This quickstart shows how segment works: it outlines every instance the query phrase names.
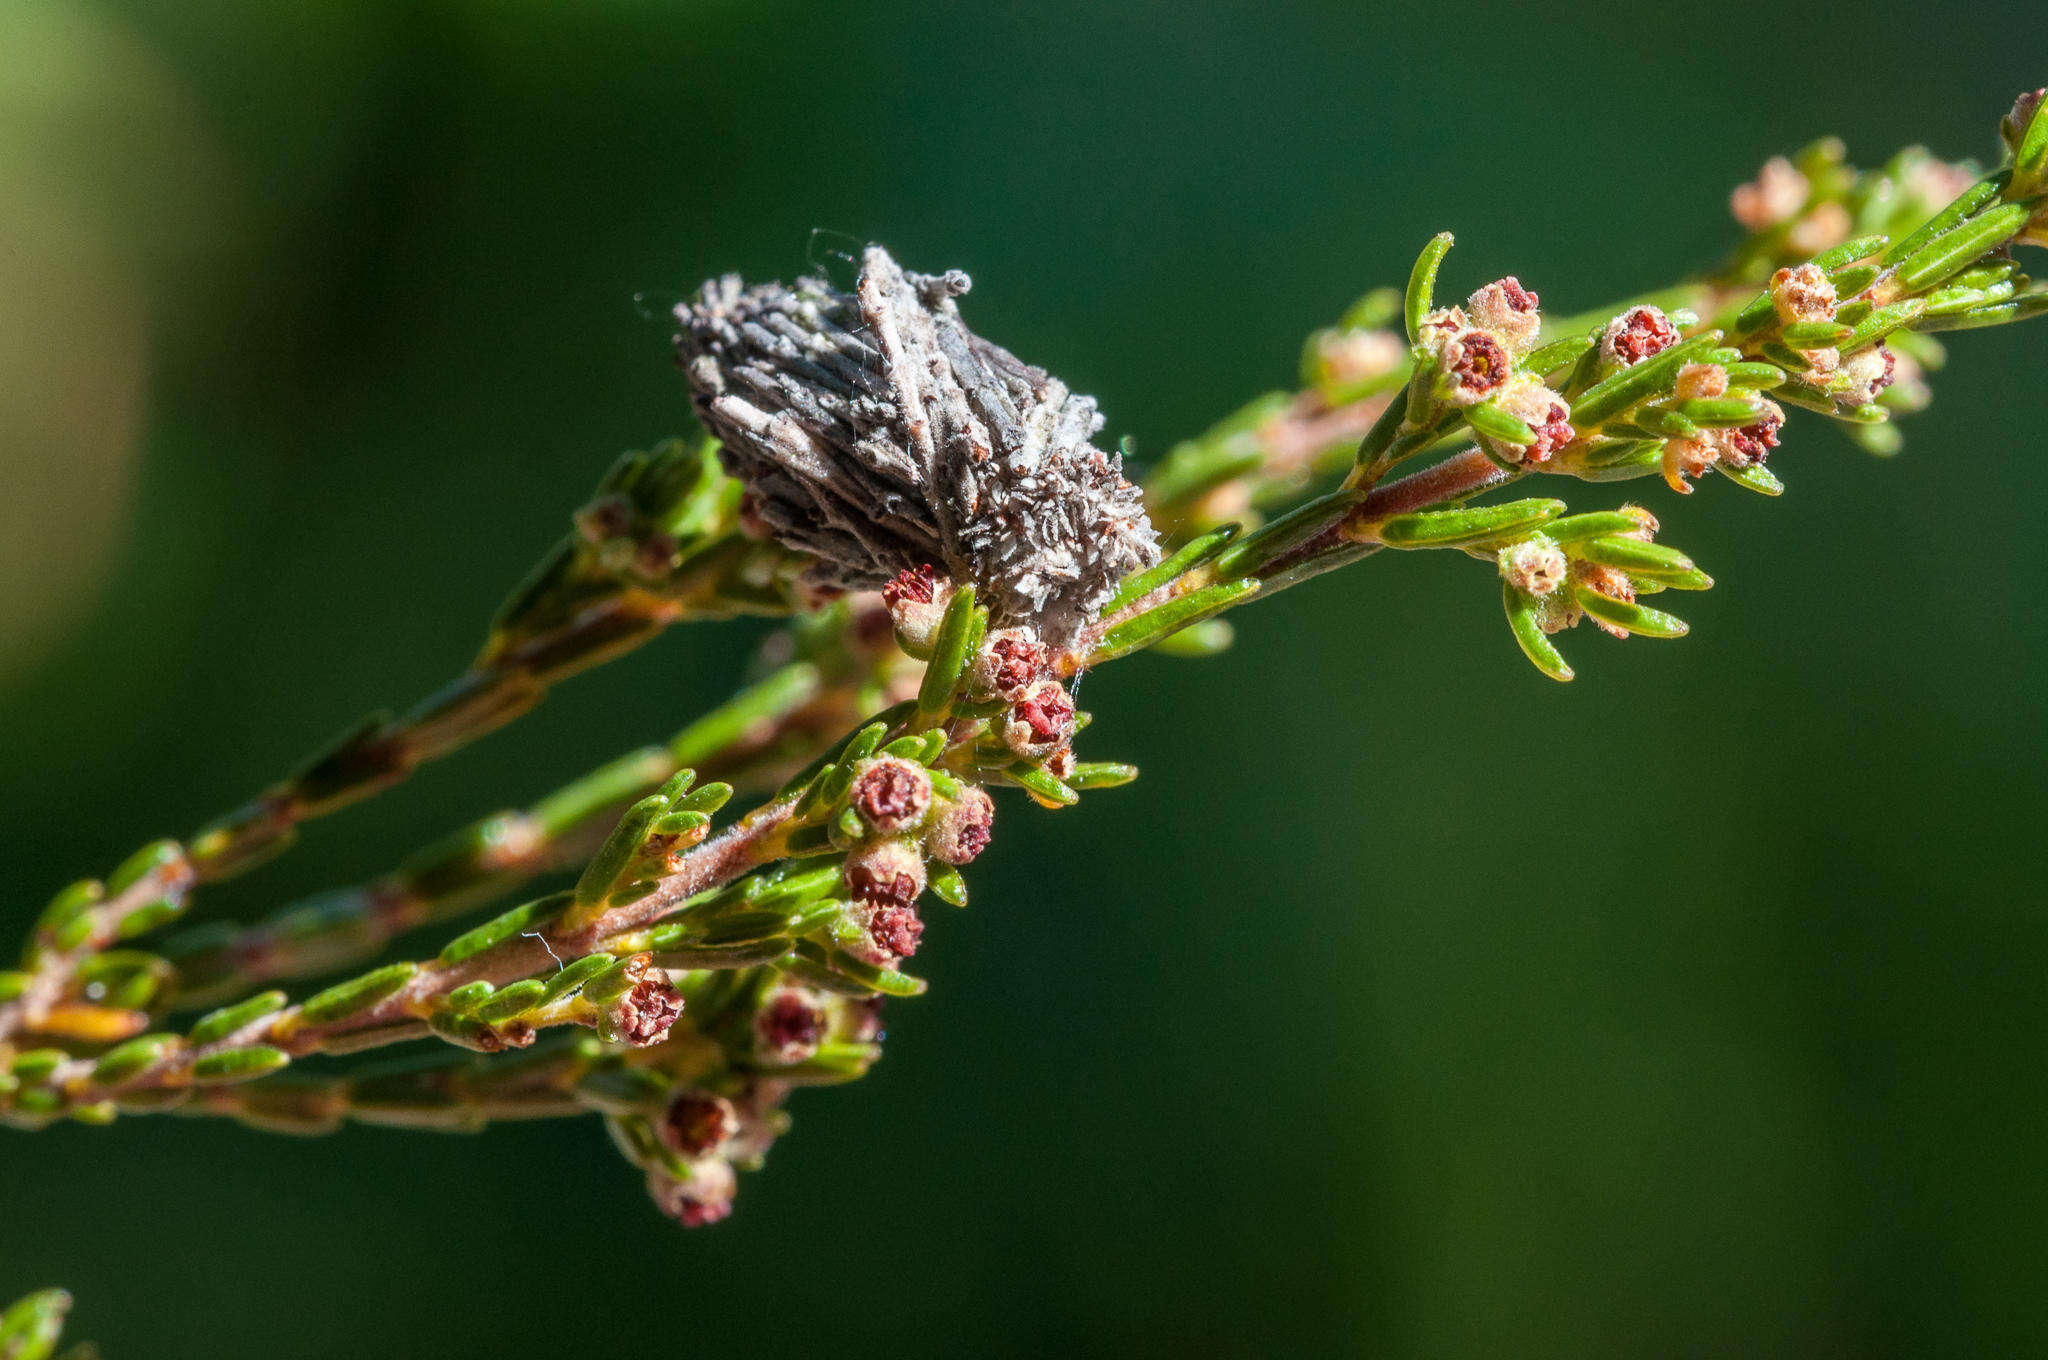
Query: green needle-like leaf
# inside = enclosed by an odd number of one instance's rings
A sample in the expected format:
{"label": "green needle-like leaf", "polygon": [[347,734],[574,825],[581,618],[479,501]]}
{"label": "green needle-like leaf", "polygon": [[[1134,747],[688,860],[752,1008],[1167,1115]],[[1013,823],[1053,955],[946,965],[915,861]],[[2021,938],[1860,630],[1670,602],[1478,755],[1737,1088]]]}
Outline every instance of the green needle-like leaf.
{"label": "green needle-like leaf", "polygon": [[1918,292],[1940,282],[1969,265],[2020,230],[2032,212],[2032,205],[2015,203],[1993,208],[1933,240],[1896,266],[1895,279],[1900,286],[1910,292]]}
{"label": "green needle-like leaf", "polygon": [[1503,585],[1503,603],[1513,635],[1527,658],[1545,675],[1555,680],[1566,682],[1573,679],[1574,674],[1538,623],[1538,601],[1504,580]]}
{"label": "green needle-like leaf", "polygon": [[1500,504],[1439,511],[1420,512],[1393,517],[1380,525],[1376,536],[1389,547],[1405,549],[1464,547],[1525,532],[1563,515],[1566,505],[1561,501],[1542,497]]}
{"label": "green needle-like leaf", "polygon": [[1662,391],[1668,391],[1680,368],[1702,353],[1720,345],[1721,331],[1708,331],[1672,346],[1659,355],[1617,372],[1588,389],[1573,405],[1573,420],[1582,432],[1618,414],[1629,407]]}
{"label": "green needle-like leaf", "polygon": [[1258,591],[1260,582],[1253,577],[1209,585],[1174,598],[1118,624],[1107,631],[1089,658],[1089,665],[1097,665],[1144,648],[1192,624],[1241,602]]}
{"label": "green needle-like leaf", "polygon": [[1664,612],[1636,604],[1617,600],[1594,591],[1582,589],[1577,594],[1577,602],[1588,616],[1638,635],[1667,639],[1682,637],[1690,630],[1683,620]]}
{"label": "green needle-like leaf", "polygon": [[1238,534],[1240,525],[1230,524],[1194,538],[1152,568],[1131,574],[1101,610],[1101,617],[1111,617],[1125,606],[1180,576],[1222,550]]}
{"label": "green needle-like leaf", "polygon": [[208,1013],[193,1025],[189,1033],[189,1040],[196,1047],[218,1042],[239,1030],[283,1009],[288,1001],[283,991],[272,990],[264,992],[240,1002]]}
{"label": "green needle-like leaf", "polygon": [[928,723],[947,710],[969,656],[976,630],[975,590],[971,584],[958,587],[948,605],[934,638],[931,657],[919,690],[917,705],[920,721]]}
{"label": "green needle-like leaf", "polygon": [[1421,321],[1433,308],[1435,282],[1443,259],[1454,242],[1453,234],[1447,231],[1436,235],[1422,251],[1412,268],[1405,294],[1403,313],[1407,336],[1411,344],[1418,341]]}
{"label": "green needle-like leaf", "polygon": [[245,1048],[232,1049],[208,1055],[195,1061],[192,1068],[192,1079],[201,1085],[247,1081],[272,1073],[289,1064],[290,1056],[276,1047],[258,1045]]}
{"label": "green needle-like leaf", "polygon": [[1524,421],[1489,401],[1481,401],[1465,410],[1466,421],[1478,433],[1508,444],[1525,447],[1536,442],[1537,435]]}
{"label": "green needle-like leaf", "polygon": [[301,1004],[300,1015],[306,1023],[322,1024],[344,1019],[372,1007],[403,988],[418,971],[416,963],[398,962],[372,971],[324,990]]}

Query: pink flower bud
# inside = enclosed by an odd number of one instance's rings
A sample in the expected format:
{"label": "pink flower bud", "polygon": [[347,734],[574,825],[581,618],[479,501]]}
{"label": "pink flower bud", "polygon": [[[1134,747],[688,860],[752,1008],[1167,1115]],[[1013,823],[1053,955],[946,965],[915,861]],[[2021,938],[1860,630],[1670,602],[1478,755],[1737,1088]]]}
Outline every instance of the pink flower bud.
{"label": "pink flower bud", "polygon": [[1775,157],[1765,163],[1755,181],[1736,187],[1731,196],[1731,212],[1740,225],[1750,232],[1761,232],[1790,219],[1804,206],[1810,190],[1808,180],[1783,157]]}
{"label": "pink flower bud", "polygon": [[1854,224],[1846,207],[1840,203],[1831,201],[1819,204],[1793,225],[1786,235],[1786,246],[1797,255],[1816,255],[1848,240]]}
{"label": "pink flower bud", "polygon": [[697,1090],[685,1090],[677,1095],[664,1113],[659,1130],[666,1145],[680,1156],[692,1160],[719,1153],[740,1130],[739,1116],[732,1102],[724,1097]]}
{"label": "pink flower bud", "polygon": [[1769,287],[1772,303],[1781,322],[1788,325],[1803,322],[1830,321],[1835,317],[1837,302],[1836,290],[1824,271],[1809,262],[1794,268],[1780,268],[1772,276]]}
{"label": "pink flower bud", "polygon": [[1778,433],[1785,420],[1783,409],[1773,402],[1759,399],[1759,418],[1750,424],[1723,431],[1722,459],[1729,465],[1739,469],[1764,463],[1769,451],[1779,445]]}
{"label": "pink flower bud", "polygon": [[680,1180],[661,1169],[649,1171],[648,1193],[662,1211],[686,1227],[698,1227],[721,1221],[730,1215],[737,1188],[737,1178],[730,1164],[714,1158],[708,1158],[691,1166],[687,1180]]}
{"label": "pink flower bud", "polygon": [[927,655],[952,592],[951,583],[939,580],[929,563],[901,573],[884,586],[882,593],[901,645],[914,655]]}
{"label": "pink flower bud", "polygon": [[849,854],[842,876],[850,896],[861,902],[908,906],[923,892],[926,885],[926,872],[921,854],[904,841],[888,840],[861,846]]}
{"label": "pink flower bud", "polygon": [[1486,442],[1496,455],[1510,462],[1540,464],[1547,462],[1555,452],[1575,439],[1576,431],[1568,422],[1569,408],[1560,396],[1532,375],[1519,374],[1506,385],[1496,399],[1496,404],[1528,425],[1537,438],[1527,446],[1509,444],[1489,438]]}
{"label": "pink flower bud", "polygon": [[943,805],[932,823],[928,836],[928,847],[935,858],[946,864],[956,866],[970,863],[985,849],[991,838],[994,805],[990,796],[979,786],[968,785],[964,788],[960,797]]}
{"label": "pink flower bud", "polygon": [[1474,325],[1490,333],[1512,352],[1521,353],[1533,344],[1541,325],[1538,296],[1524,289],[1517,278],[1509,276],[1473,292],[1467,303]]}
{"label": "pink flower bud", "polygon": [[[1582,563],[1577,571],[1580,586],[1601,595],[1632,604],[1636,598],[1636,592],[1633,584],[1624,572],[1600,564]],[[1594,618],[1595,625],[1613,636],[1624,639],[1629,635],[1627,630]]]}
{"label": "pink flower bud", "polygon": [[1860,406],[1871,402],[1892,385],[1896,369],[1896,355],[1880,342],[1846,358],[1840,368],[1838,381],[1843,384],[1835,392],[1836,399],[1844,404]]}
{"label": "pink flower bud", "polygon": [[1321,332],[1314,341],[1314,356],[1321,385],[1337,388],[1353,388],[1394,372],[1407,358],[1408,348],[1401,338],[1386,330],[1348,329]]}
{"label": "pink flower bud", "polygon": [[925,925],[914,908],[907,906],[876,906],[869,912],[866,925],[868,941],[875,955],[869,960],[885,967],[899,958],[915,955]]}
{"label": "pink flower bud", "polygon": [[757,1043],[763,1055],[778,1063],[792,1064],[804,1061],[814,1054],[827,1029],[827,1012],[822,998],[808,988],[782,987],[770,996],[757,1014],[755,1024]]}
{"label": "pink flower bud", "polygon": [[1507,547],[1499,553],[1498,563],[1501,576],[1524,594],[1540,597],[1551,595],[1564,583],[1569,570],[1569,563],[1563,551],[1550,539],[1539,535]]}
{"label": "pink flower bud", "polygon": [[1680,400],[1711,399],[1724,396],[1729,388],[1726,370],[1718,364],[1688,363],[1681,368],[1675,383],[1674,395]]}
{"label": "pink flower bud", "polygon": [[1676,492],[1690,495],[1692,488],[1687,479],[1704,475],[1720,458],[1720,445],[1709,438],[1673,437],[1664,442],[1660,460],[1660,469],[1664,480]]}

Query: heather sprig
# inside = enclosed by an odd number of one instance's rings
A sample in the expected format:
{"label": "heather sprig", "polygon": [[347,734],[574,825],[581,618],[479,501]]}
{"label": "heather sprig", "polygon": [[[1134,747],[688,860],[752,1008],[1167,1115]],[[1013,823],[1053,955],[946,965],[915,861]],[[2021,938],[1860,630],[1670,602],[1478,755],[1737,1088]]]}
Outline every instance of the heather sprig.
{"label": "heather sprig", "polygon": [[[1731,202],[1746,239],[1704,277],[1561,320],[1512,275],[1443,303],[1450,234],[1431,239],[1400,290],[1376,290],[1306,344],[1299,388],[1265,396],[1172,450],[1142,483],[1145,525],[1111,455],[1093,447],[1094,404],[965,329],[953,304],[965,277],[906,275],[876,251],[867,295],[718,284],[686,310],[683,352],[705,418],[737,444],[673,441],[623,459],[497,620],[473,668],[404,718],[366,721],[246,807],[183,842],[156,841],[106,876],[64,889],[35,923],[20,970],[0,973],[0,1118],[26,1127],[160,1109],[309,1134],[353,1121],[471,1130],[499,1120],[597,1113],[662,1209],[687,1224],[717,1220],[785,1124],[790,1089],[860,1077],[880,1054],[879,1005],[926,989],[912,970],[928,901],[966,905],[965,869],[991,841],[997,789],[1054,809],[1136,777],[1132,766],[1077,756],[1091,717],[1073,702],[1080,675],[1142,651],[1202,655],[1230,641],[1224,613],[1380,551],[1454,550],[1487,565],[1520,649],[1549,677],[1573,676],[1551,638],[1585,620],[1614,636],[1681,637],[1687,624],[1648,597],[1713,585],[1644,506],[1480,497],[1531,478],[1648,482],[1685,495],[1709,472],[1766,496],[1785,489],[1771,457],[1803,410],[1837,421],[1877,452],[1894,451],[1893,417],[1924,407],[1940,332],[2000,324],[2048,311],[2011,249],[2048,240],[2048,120],[2032,95],[2007,116],[2008,165],[1984,175],[1914,150],[1862,172],[1830,141],[1769,164]],[[297,824],[387,787],[417,765],[514,718],[558,679],[626,652],[673,622],[743,613],[792,616],[765,645],[755,681],[667,742],[624,754],[535,802],[461,827],[382,875],[242,926],[207,926],[143,943],[186,912],[196,889],[286,847]],[[410,959],[367,967],[394,941],[496,905],[498,913]],[[429,1041],[411,1060],[313,1070],[299,1060]],[[573,870],[574,884],[502,907],[548,874]],[[351,972],[296,1001],[268,984],[326,977]]]}

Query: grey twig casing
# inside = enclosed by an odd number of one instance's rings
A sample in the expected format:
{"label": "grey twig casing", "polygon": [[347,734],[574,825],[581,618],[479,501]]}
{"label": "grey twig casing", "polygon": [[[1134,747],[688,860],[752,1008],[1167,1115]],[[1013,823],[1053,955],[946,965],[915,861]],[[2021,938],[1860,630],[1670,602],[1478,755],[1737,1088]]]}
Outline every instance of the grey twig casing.
{"label": "grey twig casing", "polygon": [[906,273],[880,246],[870,246],[853,296],[815,278],[744,288],[737,275],[709,281],[695,300],[679,306],[678,354],[702,422],[722,441],[725,466],[749,485],[756,515],[781,542],[816,556],[818,583],[848,589],[878,587],[900,572],[928,563],[955,580],[972,582],[998,623],[1030,625],[1055,644],[1071,641],[1130,571],[1154,564],[1160,552],[1139,491],[1123,478],[1120,458],[1089,442],[1105,423],[1092,400],[967,329],[954,301],[970,287],[965,273]]}

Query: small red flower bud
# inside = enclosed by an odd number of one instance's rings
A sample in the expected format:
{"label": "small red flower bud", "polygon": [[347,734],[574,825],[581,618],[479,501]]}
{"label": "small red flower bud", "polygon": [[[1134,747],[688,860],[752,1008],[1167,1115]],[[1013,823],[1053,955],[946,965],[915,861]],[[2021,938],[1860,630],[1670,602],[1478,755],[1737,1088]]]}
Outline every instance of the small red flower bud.
{"label": "small red flower bud", "polygon": [[940,580],[929,564],[901,573],[883,588],[883,598],[891,616],[898,640],[905,650],[920,657],[927,655],[952,589],[950,582]]}
{"label": "small red flower bud", "polygon": [[849,855],[842,875],[849,893],[857,901],[885,905],[908,906],[922,893],[926,885],[926,873],[922,858],[916,850],[903,841],[889,840],[862,846]]}
{"label": "small red flower bud", "polygon": [[1486,442],[1496,455],[1510,462],[1541,464],[1548,461],[1556,451],[1572,441],[1577,433],[1568,422],[1570,409],[1559,396],[1534,376],[1520,374],[1506,386],[1495,400],[1502,409],[1524,421],[1537,437],[1527,446],[1510,444],[1489,438]]}
{"label": "small red flower bud", "polygon": [[1770,450],[1780,445],[1778,433],[1784,422],[1784,412],[1774,403],[1766,401],[1760,403],[1762,413],[1757,421],[1726,431],[1722,456],[1725,462],[1739,469],[1764,462]]}
{"label": "small red flower bud", "polygon": [[2009,112],[2001,119],[2000,130],[2001,138],[2009,148],[2016,152],[2027,128],[2030,124],[2044,97],[2048,97],[2048,87],[2023,93],[2017,97]]}
{"label": "small red flower bud", "polygon": [[851,805],[868,826],[885,833],[902,830],[921,821],[932,802],[931,777],[923,767],[898,757],[884,756],[869,762],[856,778],[851,789]]}
{"label": "small red flower bud", "polygon": [[724,1097],[696,1090],[685,1090],[677,1095],[665,1111],[660,1127],[664,1142],[681,1157],[695,1159],[719,1152],[740,1130],[739,1116],[732,1102]]}
{"label": "small red flower bud", "polygon": [[1663,311],[1653,306],[1639,306],[1615,318],[1606,329],[1601,340],[1602,355],[1611,362],[1624,366],[1631,366],[1655,355],[1678,341],[1677,331]]}
{"label": "small red flower bud", "polygon": [[627,961],[626,974],[633,984],[605,1007],[601,1027],[607,1036],[636,1047],[648,1047],[663,1040],[683,1010],[684,1000],[664,971],[653,966],[650,954],[638,954]]}
{"label": "small red flower bud", "polygon": [[1018,699],[1031,683],[1045,674],[1050,660],[1050,649],[1026,629],[1004,629],[993,634],[974,660],[973,681],[976,690],[1010,700]]}
{"label": "small red flower bud", "polygon": [[970,785],[964,788],[960,797],[944,805],[932,824],[928,839],[928,847],[935,858],[946,864],[957,866],[971,862],[985,849],[991,838],[994,805],[987,792],[978,786]]}
{"label": "small red flower bud", "polygon": [[1071,778],[1074,773],[1077,762],[1071,744],[1057,749],[1045,757],[1041,763],[1043,769],[1054,777],[1063,780]]}
{"label": "small red flower bud", "polygon": [[827,1029],[827,1015],[821,998],[807,989],[785,987],[773,993],[757,1015],[755,1025],[759,1046],[765,1055],[781,1063],[800,1063],[814,1054]]}
{"label": "small red flower bud", "polygon": [[[1625,573],[1603,565],[1582,563],[1578,569],[1579,585],[1601,595],[1627,603],[1633,603],[1636,597],[1635,587]],[[1618,638],[1627,638],[1627,630],[1593,618],[1596,626]]]}
{"label": "small red flower bud", "polygon": [[682,1226],[695,1228],[722,1221],[732,1213],[732,1201],[728,1199],[694,1199],[686,1196],[681,1199],[677,1217]]}

